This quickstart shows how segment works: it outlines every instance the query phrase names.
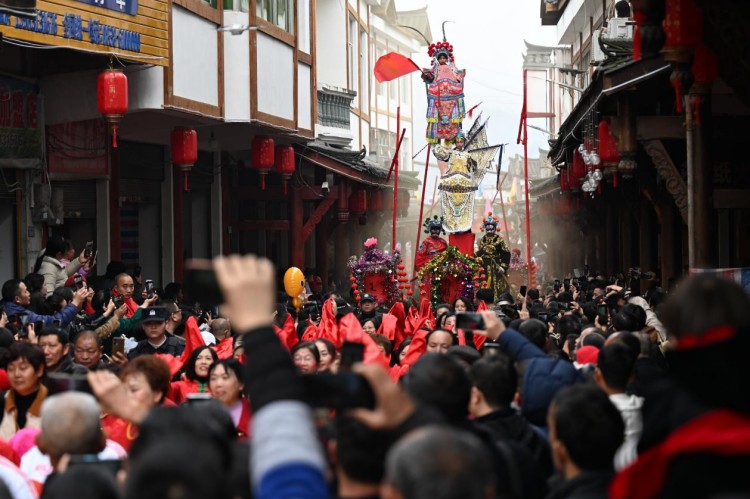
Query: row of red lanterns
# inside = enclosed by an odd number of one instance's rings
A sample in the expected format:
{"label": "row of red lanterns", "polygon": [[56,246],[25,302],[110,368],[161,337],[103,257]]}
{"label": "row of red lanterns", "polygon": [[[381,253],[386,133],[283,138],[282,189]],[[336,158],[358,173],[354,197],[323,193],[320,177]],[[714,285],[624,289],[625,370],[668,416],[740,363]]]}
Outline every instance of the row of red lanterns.
{"label": "row of red lanterns", "polygon": [[273,168],[283,177],[284,194],[287,194],[287,185],[289,180],[295,171],[295,159],[294,148],[289,145],[282,145],[276,146],[273,138],[262,136],[257,136],[252,139],[251,154],[251,160],[253,168],[256,169],[261,177],[261,188],[265,191],[265,178]]}

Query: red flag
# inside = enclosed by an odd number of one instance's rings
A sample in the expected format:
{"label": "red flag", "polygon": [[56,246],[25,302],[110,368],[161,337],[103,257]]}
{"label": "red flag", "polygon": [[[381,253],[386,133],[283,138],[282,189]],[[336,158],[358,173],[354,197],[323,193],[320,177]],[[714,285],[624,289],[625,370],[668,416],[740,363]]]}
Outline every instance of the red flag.
{"label": "red flag", "polygon": [[200,346],[205,346],[205,342],[197,324],[195,317],[191,316],[185,323],[185,331],[184,335],[186,342],[185,348],[180,358],[183,365],[185,365],[193,351]]}
{"label": "red flag", "polygon": [[219,359],[222,360],[233,357],[234,353],[233,344],[234,339],[230,336],[221,341],[213,347]]}
{"label": "red flag", "polygon": [[182,360],[177,358],[170,354],[163,354],[155,353],[154,355],[162,360],[167,363],[170,369],[171,376],[173,376],[182,369],[183,365]]}
{"label": "red flag", "polygon": [[397,78],[408,74],[421,69],[411,59],[395,52],[390,52],[380,57],[375,64],[374,69],[374,74],[377,81],[381,83],[393,80]]}
{"label": "red flag", "polygon": [[364,350],[363,363],[380,363],[387,371],[389,368],[389,361],[380,350],[372,338],[364,332],[359,321],[354,314],[350,313],[341,319],[338,332],[342,343],[345,341],[364,344]]}
{"label": "red flag", "polygon": [[294,323],[294,320],[289,313],[282,329],[274,325],[274,329],[282,344],[287,350],[291,350],[299,341]]}
{"label": "red flag", "polygon": [[398,333],[398,318],[395,316],[387,313],[382,315],[382,322],[376,334],[384,335],[392,342],[394,342]]}
{"label": "red flag", "polygon": [[406,322],[404,306],[402,302],[396,301],[388,313],[389,314],[397,318],[395,336],[393,342],[394,349],[398,348],[398,347],[405,337],[406,333]]}

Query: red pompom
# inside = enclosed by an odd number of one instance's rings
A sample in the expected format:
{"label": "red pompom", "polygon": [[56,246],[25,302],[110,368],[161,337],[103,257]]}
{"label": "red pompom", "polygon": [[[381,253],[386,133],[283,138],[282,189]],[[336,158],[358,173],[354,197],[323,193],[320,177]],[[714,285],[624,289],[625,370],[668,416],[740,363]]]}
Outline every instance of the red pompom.
{"label": "red pompom", "polygon": [[409,290],[407,293],[408,296],[413,296],[414,293],[413,290]]}
{"label": "red pompom", "polygon": [[352,289],[356,289],[358,288],[358,284],[356,283],[354,283],[351,285]]}
{"label": "red pompom", "polygon": [[356,282],[356,278],[353,276],[349,278],[349,281],[353,283]]}

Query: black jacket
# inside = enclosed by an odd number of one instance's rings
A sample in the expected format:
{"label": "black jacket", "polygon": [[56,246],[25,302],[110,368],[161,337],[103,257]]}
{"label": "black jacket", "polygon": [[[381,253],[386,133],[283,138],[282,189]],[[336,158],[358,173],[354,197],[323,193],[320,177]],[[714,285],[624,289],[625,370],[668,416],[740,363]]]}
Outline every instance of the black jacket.
{"label": "black jacket", "polygon": [[578,477],[565,481],[560,481],[557,485],[553,486],[546,499],[606,499],[608,496],[608,491],[609,485],[613,477],[613,471],[610,470],[606,471],[583,471]]}

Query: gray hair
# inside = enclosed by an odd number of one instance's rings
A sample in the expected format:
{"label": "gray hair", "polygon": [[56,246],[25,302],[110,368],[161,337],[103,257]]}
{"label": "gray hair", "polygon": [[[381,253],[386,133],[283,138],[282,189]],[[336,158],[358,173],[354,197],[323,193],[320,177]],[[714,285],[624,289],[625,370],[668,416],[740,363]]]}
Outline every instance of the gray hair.
{"label": "gray hair", "polygon": [[494,476],[490,456],[479,439],[469,433],[445,427],[429,427],[414,432],[397,443],[389,452],[386,462],[385,481],[396,489],[407,499],[446,499],[460,497],[466,499],[482,499],[491,495],[494,483]]}
{"label": "gray hair", "polygon": [[59,457],[65,454],[89,454],[101,452],[103,441],[100,420],[100,408],[96,399],[90,394],[72,391],[48,397],[44,401],[41,408],[41,436],[43,440],[45,449],[50,455]]}

